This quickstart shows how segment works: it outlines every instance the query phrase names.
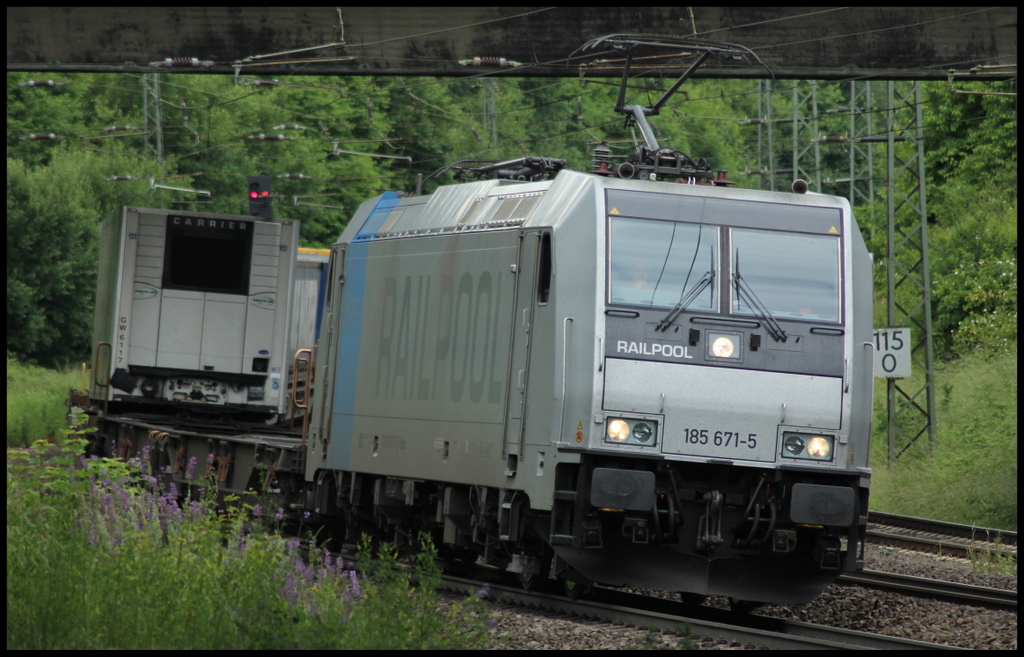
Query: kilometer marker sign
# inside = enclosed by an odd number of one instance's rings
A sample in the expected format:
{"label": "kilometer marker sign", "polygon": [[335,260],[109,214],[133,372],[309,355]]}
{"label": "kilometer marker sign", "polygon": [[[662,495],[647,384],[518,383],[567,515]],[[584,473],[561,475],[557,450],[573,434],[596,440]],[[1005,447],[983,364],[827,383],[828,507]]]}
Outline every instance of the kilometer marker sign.
{"label": "kilometer marker sign", "polygon": [[907,328],[876,328],[873,333],[874,349],[874,377],[879,378],[905,378],[911,376],[911,330]]}

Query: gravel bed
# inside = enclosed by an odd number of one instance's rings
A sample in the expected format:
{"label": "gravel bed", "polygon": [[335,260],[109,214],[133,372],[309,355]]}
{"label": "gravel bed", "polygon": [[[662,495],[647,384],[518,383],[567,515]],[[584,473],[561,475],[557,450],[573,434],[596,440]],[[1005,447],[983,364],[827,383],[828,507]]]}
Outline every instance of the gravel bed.
{"label": "gravel bed", "polygon": [[[967,648],[1016,650],[1017,646],[1017,611],[1004,611],[904,595],[849,585],[832,585],[812,603],[790,606],[766,605],[753,613]],[[492,630],[491,648],[512,650],[575,649],[633,650],[640,649],[744,649],[740,644],[718,644],[595,621],[569,618],[546,612],[493,603],[490,610],[498,625]],[[868,546],[866,568],[972,584],[1016,590],[1016,576],[972,572],[967,560],[930,555],[882,546]],[[724,608],[728,606],[726,598],[712,597],[704,604]]]}

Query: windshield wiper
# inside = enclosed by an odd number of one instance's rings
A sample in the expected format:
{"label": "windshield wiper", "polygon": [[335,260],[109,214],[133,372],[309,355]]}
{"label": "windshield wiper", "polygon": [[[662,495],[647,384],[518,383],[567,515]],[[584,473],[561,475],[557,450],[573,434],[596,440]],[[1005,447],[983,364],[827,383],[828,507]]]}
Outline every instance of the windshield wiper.
{"label": "windshield wiper", "polygon": [[759,299],[750,286],[741,276],[739,270],[739,258],[737,249],[735,255],[734,278],[734,285],[738,298],[742,299],[753,309],[755,316],[763,320],[769,333],[776,342],[785,342],[788,336],[769,311]]}
{"label": "windshield wiper", "polygon": [[680,300],[659,323],[655,330],[658,331],[665,331],[674,323],[679,314],[703,292],[708,287],[713,283],[715,276],[714,267],[703,275],[684,295]]}

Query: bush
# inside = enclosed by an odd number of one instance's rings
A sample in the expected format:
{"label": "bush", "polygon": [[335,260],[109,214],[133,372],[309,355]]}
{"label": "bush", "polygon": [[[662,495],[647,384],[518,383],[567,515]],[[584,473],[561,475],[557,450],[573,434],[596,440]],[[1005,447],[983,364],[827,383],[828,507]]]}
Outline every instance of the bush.
{"label": "bush", "polygon": [[226,510],[206,498],[178,497],[178,490],[157,491],[155,478],[145,473],[145,456],[132,464],[80,456],[84,440],[76,437],[61,448],[40,442],[31,448],[9,452],[8,476],[7,605],[7,649],[308,649],[481,648],[487,636],[482,601],[474,597],[441,613],[433,585],[439,580],[432,547],[427,541],[413,573],[395,567],[393,552],[382,548],[383,561],[372,581],[345,567],[341,559],[312,547],[305,558],[300,540],[257,529],[267,519],[258,505],[240,503],[237,497]]}

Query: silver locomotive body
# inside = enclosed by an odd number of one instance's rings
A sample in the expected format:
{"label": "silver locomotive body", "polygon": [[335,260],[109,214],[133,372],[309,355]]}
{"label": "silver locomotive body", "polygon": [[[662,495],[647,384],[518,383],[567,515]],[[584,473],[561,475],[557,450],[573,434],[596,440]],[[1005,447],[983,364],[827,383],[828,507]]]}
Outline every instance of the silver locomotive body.
{"label": "silver locomotive body", "polygon": [[867,506],[871,389],[871,270],[869,258],[846,199],[615,179],[564,171],[552,182],[514,184],[491,181],[444,187],[428,197],[399,198],[390,193],[363,204],[332,251],[327,305],[317,366],[319,388],[312,407],[307,470],[315,510],[347,536],[369,526],[400,542],[422,529],[433,530],[448,549],[475,555],[527,577],[547,574],[553,555],[556,574],[568,579],[788,603],[809,601],[842,571],[861,567]]}
{"label": "silver locomotive body", "polygon": [[[251,217],[125,207],[101,227],[100,258],[93,340],[95,377],[89,394],[93,400],[106,402],[113,412],[147,408],[153,413],[173,413],[176,406],[201,411],[269,415],[285,413],[288,369],[293,359],[292,336],[303,334],[303,327],[292,317],[299,223],[288,220],[268,220]],[[312,340],[312,322],[306,321],[305,331]]]}

